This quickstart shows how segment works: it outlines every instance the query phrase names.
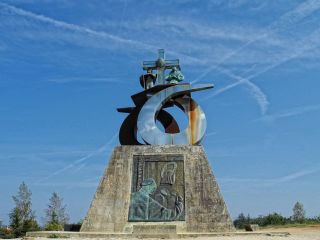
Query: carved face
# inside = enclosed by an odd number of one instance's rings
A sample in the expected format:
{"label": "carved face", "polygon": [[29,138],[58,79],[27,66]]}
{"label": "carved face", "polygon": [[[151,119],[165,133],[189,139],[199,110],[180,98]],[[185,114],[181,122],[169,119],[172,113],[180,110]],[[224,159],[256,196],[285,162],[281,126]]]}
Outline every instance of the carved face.
{"label": "carved face", "polygon": [[166,164],[165,164],[163,168],[162,167],[161,175],[161,179],[160,183],[169,184],[173,185],[175,182],[175,173],[177,166],[178,165],[174,162],[170,162]]}
{"label": "carved face", "polygon": [[157,186],[155,180],[151,178],[143,180],[142,184],[141,185],[141,189],[145,192],[150,195],[151,194],[156,190]]}

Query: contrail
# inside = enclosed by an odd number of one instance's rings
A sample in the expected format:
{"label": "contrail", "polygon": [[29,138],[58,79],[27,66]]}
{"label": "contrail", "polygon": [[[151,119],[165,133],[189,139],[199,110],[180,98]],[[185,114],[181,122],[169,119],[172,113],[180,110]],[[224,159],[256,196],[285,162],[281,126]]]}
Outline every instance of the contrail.
{"label": "contrail", "polygon": [[296,46],[289,50],[288,54],[274,62],[274,63],[247,77],[240,77],[233,74],[229,73],[225,70],[217,66],[217,70],[238,81],[236,82],[228,85],[220,89],[214,93],[206,97],[205,100],[210,99],[210,98],[220,94],[242,84],[248,84],[250,80],[251,80],[266,72],[271,70],[287,62],[300,56],[304,53],[320,46],[319,45],[318,39],[320,38],[320,29],[317,29],[310,35],[306,37],[296,45]]}
{"label": "contrail", "polygon": [[320,0],[308,0],[297,7],[293,10],[288,12],[280,17],[281,18],[268,26],[266,32],[258,37],[251,40],[241,46],[232,52],[227,55],[220,61],[216,64],[206,69],[198,78],[190,83],[194,83],[199,81],[204,78],[207,74],[216,69],[230,58],[250,45],[262,39],[267,37],[271,34],[278,31],[278,30],[288,26],[297,22],[301,20],[316,11],[320,8]]}
{"label": "contrail", "polygon": [[[3,9],[1,10],[34,19],[44,22],[49,23],[56,27],[71,31],[78,32],[93,36],[107,38],[113,41],[127,45],[132,45],[141,49],[154,52],[157,47],[146,43],[129,39],[125,39],[118,36],[101,31],[96,31],[89,28],[56,20],[46,16],[33,13],[4,3],[0,3]],[[198,82],[201,79],[214,69],[220,70],[219,64],[220,65],[235,54],[251,44],[261,39],[266,37],[277,30],[299,21],[320,8],[320,1],[310,0],[301,4],[292,11],[290,11],[282,16],[278,21],[268,26],[266,32],[258,37],[247,42],[221,60],[218,64],[207,69],[195,80],[190,83]],[[263,115],[266,111],[268,104],[266,96],[257,85],[249,81],[250,77],[245,80],[239,81],[235,83],[224,88],[219,93],[223,92],[241,84],[245,84],[250,88],[250,92],[257,101],[261,109]],[[182,54],[172,51],[167,51],[174,55],[186,58],[192,62],[201,62],[200,59]],[[274,68],[276,65],[268,67],[270,69]],[[254,76],[261,74],[260,72],[254,74]],[[269,71],[267,69],[263,71]]]}
{"label": "contrail", "polygon": [[304,170],[287,175],[279,178],[277,178],[273,180],[275,183],[284,182],[289,182],[295,180],[295,179],[303,177],[314,173],[320,170],[318,169],[312,169],[308,170]]}
{"label": "contrail", "polygon": [[[208,68],[197,78],[190,83],[195,83],[199,81],[212,71],[216,70],[225,74],[227,73],[220,66],[227,60],[245,48],[253,43],[266,37],[282,28],[286,27],[299,21],[312,13],[320,8],[320,1],[316,0],[308,0],[297,7],[293,10],[286,13],[277,21],[268,26],[266,32],[258,37],[249,41],[238,48],[226,56],[220,61],[216,64]],[[262,115],[266,114],[267,108],[269,103],[266,96],[259,87],[249,80],[256,77],[265,72],[270,70],[283,63],[291,59],[292,58],[286,58],[269,66],[263,70],[256,73],[246,78],[237,76],[233,74],[228,73],[227,75],[238,81],[237,82],[229,85],[217,91],[213,94],[204,99],[208,99],[221,93],[231,89],[241,84],[245,84],[251,89],[251,93],[258,102],[259,106],[260,106]]]}
{"label": "contrail", "polygon": [[260,107],[262,116],[263,114],[264,116],[266,112],[269,104],[267,97],[259,87],[253,83],[248,79],[240,77],[226,70],[219,67],[219,71],[232,78],[237,80],[237,82],[229,85],[223,88],[219,89],[212,94],[205,97],[201,99],[201,101],[206,100],[223,92],[241,84],[245,84],[249,86],[251,95],[256,99]]}
{"label": "contrail", "polygon": [[38,14],[15,7],[4,3],[0,3],[1,8],[2,6],[2,11],[6,11],[5,10],[9,13],[13,13],[22,16],[34,19],[39,21],[44,22],[51,24],[56,27],[71,31],[83,33],[89,35],[96,36],[109,39],[113,41],[127,45],[135,46],[142,49],[152,52],[154,52],[154,49],[157,49],[157,47],[137,41],[129,39],[125,39],[112,34],[106,33],[107,32],[93,30],[89,28],[81,26],[74,24],[68,23],[61,21],[42,15]]}
{"label": "contrail", "polygon": [[255,183],[260,185],[263,184],[269,186],[269,185],[273,185],[281,183],[291,182],[297,179],[313,174],[319,171],[320,171],[320,169],[305,169],[307,170],[303,170],[286,175],[281,177],[261,179],[257,178],[221,178],[220,180],[224,183],[240,183],[238,182],[247,183]]}
{"label": "contrail", "polygon": [[118,32],[117,34],[118,36],[121,31],[122,26],[124,17],[125,17],[127,8],[127,0],[124,1],[124,6],[122,11],[121,18],[119,23]]}
{"label": "contrail", "polygon": [[[67,30],[84,34],[91,36],[109,39],[110,40],[122,44],[126,46],[133,46],[142,50],[154,53],[160,46],[157,46],[126,38],[124,38],[102,31],[98,31],[85,27],[74,24],[69,23],[51,18],[40,14],[36,14],[32,12],[24,10],[8,4],[0,3],[0,11],[4,12],[5,11],[10,14],[14,14],[50,24],[55,27]],[[189,62],[197,63],[201,62],[199,59],[186,55],[170,50],[166,52],[178,57],[182,57],[186,59],[186,61],[191,61]]]}
{"label": "contrail", "polygon": [[308,112],[320,110],[320,104],[316,104],[318,105],[312,105],[304,106],[296,108],[290,109],[281,113],[269,115],[266,115],[256,120],[272,121],[283,118],[286,118],[303,114]]}
{"label": "contrail", "polygon": [[106,77],[107,78],[100,77],[102,78],[90,78],[72,77],[68,77],[70,78],[65,77],[63,78],[54,78],[46,80],[49,82],[58,83],[64,84],[62,83],[80,82],[100,83],[107,83],[124,84],[128,84],[128,82],[126,81],[122,81],[116,78]]}
{"label": "contrail", "polygon": [[205,134],[206,137],[213,136],[211,135],[215,135],[218,134],[214,131],[210,132],[209,132]]}
{"label": "contrail", "polygon": [[112,137],[108,142],[97,149],[82,157],[74,161],[70,164],[52,173],[36,182],[36,184],[40,183],[52,177],[60,174],[65,171],[74,167],[78,164],[82,163],[88,159],[105,151],[108,147],[114,140],[118,135],[118,133],[117,133],[112,136]]}

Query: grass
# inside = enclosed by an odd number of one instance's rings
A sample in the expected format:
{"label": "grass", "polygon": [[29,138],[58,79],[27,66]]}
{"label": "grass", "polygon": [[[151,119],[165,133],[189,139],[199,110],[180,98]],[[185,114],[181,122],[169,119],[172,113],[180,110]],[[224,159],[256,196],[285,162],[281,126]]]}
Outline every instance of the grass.
{"label": "grass", "polygon": [[55,234],[51,234],[47,237],[50,238],[68,238],[70,237],[66,236]]}
{"label": "grass", "polygon": [[315,227],[319,226],[320,228],[320,223],[289,223],[291,224],[279,225],[270,225],[262,227],[260,227],[261,229],[276,228],[291,228],[295,227],[299,228],[310,227]]}

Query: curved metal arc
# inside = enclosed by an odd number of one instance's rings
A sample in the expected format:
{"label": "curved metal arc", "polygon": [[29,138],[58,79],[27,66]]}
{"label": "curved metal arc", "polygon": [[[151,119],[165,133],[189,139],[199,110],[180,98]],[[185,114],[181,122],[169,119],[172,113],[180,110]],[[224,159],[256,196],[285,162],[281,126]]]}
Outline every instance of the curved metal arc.
{"label": "curved metal arc", "polygon": [[[137,138],[137,129],[136,124],[138,116],[139,110],[140,109],[136,109],[130,113],[126,118],[122,124],[119,133],[119,140],[122,146],[123,145],[143,145],[143,143],[140,143]],[[180,131],[179,127],[176,121],[171,114],[164,110],[161,110],[158,115],[157,119],[162,125],[167,133],[176,133]]]}
{"label": "curved metal arc", "polygon": [[188,126],[185,130],[187,135],[189,139],[189,144],[193,144],[195,145],[199,144],[204,136],[206,129],[206,120],[205,115],[201,107],[190,97],[188,98],[179,98],[175,99],[175,102],[179,104],[179,105],[183,107],[183,111],[187,114],[189,120],[188,122]]}
{"label": "curved metal arc", "polygon": [[137,127],[140,135],[146,143],[163,145],[168,144],[198,144],[201,140],[205,132],[206,125],[206,121],[204,113],[195,101],[191,98],[189,98],[189,104],[176,99],[174,100],[181,104],[189,116],[189,126],[183,131],[179,133],[173,134],[164,133],[156,127],[155,120],[158,113],[166,102],[170,99],[180,95],[192,92],[208,89],[214,86],[211,84],[200,84],[192,86],[188,84],[182,84],[180,85],[176,85],[165,89],[152,96],[143,106],[138,116]]}

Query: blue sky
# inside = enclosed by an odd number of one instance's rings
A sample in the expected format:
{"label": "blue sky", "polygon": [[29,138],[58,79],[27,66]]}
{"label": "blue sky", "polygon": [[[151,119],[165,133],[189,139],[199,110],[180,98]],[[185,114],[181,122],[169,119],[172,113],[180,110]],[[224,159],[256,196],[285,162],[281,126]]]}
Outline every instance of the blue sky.
{"label": "blue sky", "polygon": [[115,111],[117,107],[131,106],[130,96],[141,90],[138,79],[142,71],[142,61],[156,59],[157,49],[164,48],[168,59],[179,58],[186,82],[214,83],[216,88],[194,94],[194,98],[200,103],[206,114],[208,123],[207,135],[202,142],[233,218],[242,212],[255,216],[275,211],[290,217],[295,201],[302,201],[309,216],[320,215],[320,161],[320,127],[319,67],[320,51],[320,0],[295,1],[219,0],[202,1],[184,0],[167,1],[47,0],[0,0],[0,218],[8,223],[8,213],[13,206],[11,196],[15,194],[21,181],[25,181],[33,192],[33,206],[40,221],[51,193],[56,190],[63,198],[73,222],[84,217],[114,146],[119,144],[117,134],[125,115]]}

